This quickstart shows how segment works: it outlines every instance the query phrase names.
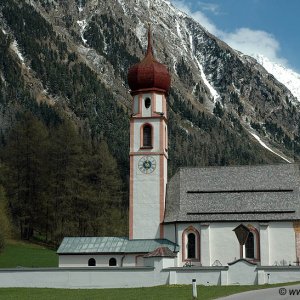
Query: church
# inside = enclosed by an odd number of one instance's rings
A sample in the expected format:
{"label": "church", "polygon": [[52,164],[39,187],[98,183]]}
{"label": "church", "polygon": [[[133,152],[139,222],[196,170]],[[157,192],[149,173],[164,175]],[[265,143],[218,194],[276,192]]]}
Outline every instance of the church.
{"label": "church", "polygon": [[148,36],[148,47],[144,60],[128,69],[128,81],[132,97],[132,112],[130,120],[130,182],[129,205],[129,237],[65,237],[57,252],[59,256],[59,267],[141,267],[146,265],[151,257],[163,262],[162,268],[181,268],[190,269],[204,267],[211,268],[229,266],[241,261],[251,266],[299,266],[300,248],[300,204],[299,189],[300,179],[299,166],[295,164],[190,168],[181,168],[169,181],[167,177],[168,159],[168,126],[167,97],[171,82],[171,78],[167,68],[155,59],[152,48],[151,33],[149,29]]}

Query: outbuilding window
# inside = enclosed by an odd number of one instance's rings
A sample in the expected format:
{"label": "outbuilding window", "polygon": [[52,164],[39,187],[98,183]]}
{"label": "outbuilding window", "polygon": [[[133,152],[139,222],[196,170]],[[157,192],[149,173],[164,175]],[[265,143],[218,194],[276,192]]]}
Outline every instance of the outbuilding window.
{"label": "outbuilding window", "polygon": [[109,261],[109,266],[116,266],[117,264],[116,258],[110,258]]}
{"label": "outbuilding window", "polygon": [[96,260],[94,258],[90,258],[88,261],[88,266],[96,266]]}

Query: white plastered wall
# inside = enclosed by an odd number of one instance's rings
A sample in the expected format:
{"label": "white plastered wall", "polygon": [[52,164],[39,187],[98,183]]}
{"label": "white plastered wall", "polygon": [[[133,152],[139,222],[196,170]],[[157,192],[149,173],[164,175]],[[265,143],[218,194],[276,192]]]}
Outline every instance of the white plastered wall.
{"label": "white plastered wall", "polygon": [[155,95],[156,99],[156,107],[155,111],[158,112],[162,113],[163,111],[163,96],[158,94]]}
{"label": "white plastered wall", "polygon": [[[240,259],[240,246],[238,240],[234,231],[232,230],[242,223],[223,223],[210,223],[210,239],[211,259],[210,257],[211,264],[214,264],[217,260],[221,262],[222,265],[225,265],[238,259]],[[257,228],[257,224],[250,223],[251,225]],[[246,227],[248,223],[244,224]]]}
{"label": "white plastered wall", "polygon": [[159,156],[157,155],[152,157],[156,160],[156,168],[153,172],[149,174],[145,174],[139,170],[138,165],[139,160],[143,156],[135,156],[133,160],[133,178],[134,182],[133,187],[133,239],[148,239],[159,238],[160,234],[159,226],[160,222],[160,180],[159,171],[160,165]]}
{"label": "white plastered wall", "polygon": [[176,241],[176,231],[175,231],[176,229],[174,224],[168,224],[164,225],[164,237],[169,240],[175,243]]}
{"label": "white plastered wall", "polygon": [[133,113],[136,114],[139,112],[139,97],[137,94],[135,97],[134,95],[133,104]]}
{"label": "white plastered wall", "polygon": [[167,188],[168,172],[168,168],[167,164],[168,164],[166,157],[164,157],[164,197],[163,195],[164,203],[164,209],[165,211],[165,206],[166,192]]}
{"label": "white plastered wall", "polygon": [[59,267],[88,267],[88,260],[93,257],[96,261],[96,267],[108,267],[110,258],[115,258],[117,262],[117,263],[116,267],[132,267],[136,266],[140,257],[140,255],[136,254],[130,254],[122,255],[118,254],[116,255],[112,254],[106,255],[87,255],[83,254],[79,255],[59,255]]}
{"label": "white plastered wall", "polygon": [[228,271],[228,279],[227,279],[229,284],[240,285],[250,285],[257,284],[257,272],[256,270],[257,266],[249,263],[245,261],[241,260],[230,266],[229,270]]}
{"label": "white plastered wall", "polygon": [[296,251],[295,234],[292,222],[270,222],[269,227],[270,254],[270,265],[282,264],[283,259],[288,265],[289,263],[293,264],[296,260]]}
{"label": "white plastered wall", "polygon": [[270,228],[269,223],[261,223],[259,227],[260,239],[260,261],[262,266],[269,266],[270,264]]}
{"label": "white plastered wall", "polygon": [[[161,119],[155,119],[147,118],[145,119],[136,119],[134,123],[134,145],[133,152],[142,155],[135,155],[133,159],[133,239],[142,239],[149,238],[147,239],[160,238],[160,212],[161,208],[160,197],[161,184],[160,177],[160,159],[161,155],[153,154],[150,153],[162,153],[160,136],[161,134]],[[153,149],[141,149],[141,128],[146,123],[150,123],[153,127]],[[144,156],[143,153],[145,153],[145,156],[150,156],[156,160],[156,168],[151,174],[145,174],[139,170],[138,165],[140,159]],[[164,156],[163,160],[164,166],[164,192],[163,199],[165,199],[165,194],[167,179],[167,160]]]}
{"label": "white plastered wall", "polygon": [[[205,224],[195,223],[185,223],[177,225],[177,237],[180,250],[177,260],[177,265],[180,266],[184,264],[182,261],[182,252],[184,245],[182,245],[182,232],[190,226],[192,226],[198,230],[200,234],[200,254],[202,266],[209,266],[214,265],[218,261],[224,266],[231,262],[240,259],[240,246],[234,231],[232,230],[242,223],[246,226],[250,225],[256,228],[260,234],[260,249],[261,265],[272,265],[293,264],[296,260],[296,255],[295,234],[292,222],[270,222],[267,227],[265,223],[260,225],[258,222],[250,222],[230,222]],[[166,226],[165,234],[166,238],[172,237],[172,229],[171,225]],[[255,241],[255,252],[256,250],[256,239]]]}

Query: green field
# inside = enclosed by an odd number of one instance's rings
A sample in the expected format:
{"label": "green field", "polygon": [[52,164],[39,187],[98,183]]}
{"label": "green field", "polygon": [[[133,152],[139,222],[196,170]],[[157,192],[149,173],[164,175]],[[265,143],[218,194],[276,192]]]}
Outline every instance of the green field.
{"label": "green field", "polygon": [[0,253],[0,268],[28,267],[58,267],[58,258],[55,251],[49,249],[35,244],[17,241],[9,241],[4,251],[5,252]]}
{"label": "green field", "polygon": [[[0,289],[0,299],[7,300],[13,299],[32,300],[40,300],[69,299],[90,300],[94,299],[109,300],[156,300],[160,299],[167,300],[187,300],[192,299],[192,289],[191,285],[176,285],[172,286],[163,286],[147,288],[123,289],[75,290],[53,289],[23,289],[25,288],[17,289],[16,288],[10,289]],[[236,293],[269,287],[274,287],[279,285],[267,285],[263,286],[198,286],[198,299],[204,300],[205,299],[214,299]]]}

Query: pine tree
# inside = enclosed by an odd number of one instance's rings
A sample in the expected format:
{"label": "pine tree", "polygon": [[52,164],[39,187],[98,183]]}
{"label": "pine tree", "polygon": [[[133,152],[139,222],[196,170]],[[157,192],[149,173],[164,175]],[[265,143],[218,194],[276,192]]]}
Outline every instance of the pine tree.
{"label": "pine tree", "polygon": [[0,185],[0,252],[4,249],[6,242],[6,240],[10,237],[10,233],[11,229],[10,220],[8,216],[7,205],[7,200],[4,192],[4,188]]}
{"label": "pine tree", "polygon": [[45,195],[44,187],[46,186],[47,178],[47,167],[44,163],[47,155],[47,131],[44,125],[35,117],[31,113],[26,113],[14,127],[11,132],[5,149],[4,150],[4,155],[9,171],[7,180],[10,204],[13,214],[15,218],[15,222],[19,227],[21,238],[28,239],[32,237],[34,229],[41,230],[40,226],[41,222],[40,218],[42,214]]}
{"label": "pine tree", "polygon": [[90,185],[90,189],[92,196],[90,199],[90,209],[89,214],[91,217],[91,226],[93,235],[126,235],[127,226],[124,224],[127,224],[126,214],[122,205],[124,195],[123,192],[123,185],[117,163],[115,159],[111,154],[105,140],[102,140],[98,146],[97,144],[95,151],[88,161],[86,178]]}
{"label": "pine tree", "polygon": [[78,215],[74,209],[74,201],[80,197],[80,193],[78,191],[80,184],[80,172],[83,161],[82,160],[82,148],[80,138],[71,121],[65,120],[61,125],[52,129],[51,136],[51,144],[49,147],[49,172],[50,188],[49,192],[51,196],[47,205],[49,208],[46,215],[47,225],[47,239],[50,232],[50,238],[55,241],[60,241],[63,236],[68,235],[73,235],[76,224],[76,219]]}

